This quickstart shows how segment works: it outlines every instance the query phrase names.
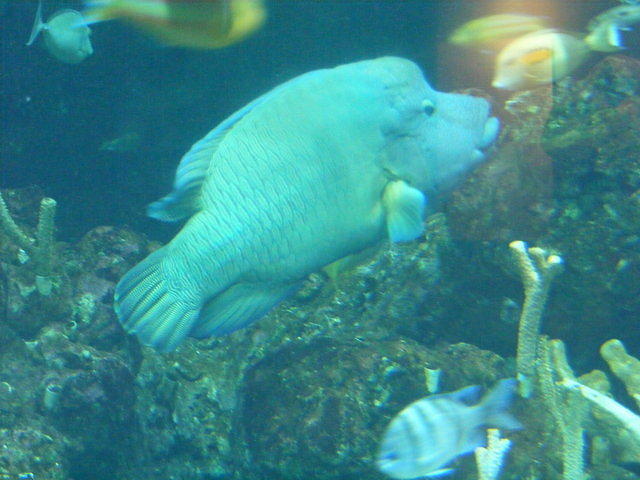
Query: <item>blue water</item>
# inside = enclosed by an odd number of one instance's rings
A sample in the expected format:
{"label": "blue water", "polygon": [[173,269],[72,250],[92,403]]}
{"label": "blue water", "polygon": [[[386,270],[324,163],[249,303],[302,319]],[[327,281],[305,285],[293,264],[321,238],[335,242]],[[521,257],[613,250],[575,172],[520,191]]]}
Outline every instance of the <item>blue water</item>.
{"label": "blue water", "polygon": [[[10,2],[2,19],[1,33],[2,65],[0,110],[3,114],[0,187],[20,187],[36,183],[59,202],[58,225],[66,236],[77,238],[93,225],[125,223],[147,229],[159,228],[141,215],[145,205],[168,191],[177,161],[191,144],[237,108],[276,85],[305,71],[383,55],[406,56],[421,64],[430,80],[440,89],[483,86],[466,71],[444,70],[440,67],[457,52],[439,52],[444,38],[460,21],[492,9],[500,10],[500,2],[458,1],[270,1],[268,25],[246,41],[226,49],[205,52],[163,47],[134,29],[117,22],[95,25],[92,37],[95,53],[80,65],[64,65],[51,58],[43,48],[41,39],[31,48],[25,47],[36,10],[36,1]],[[119,156],[98,150],[101,144],[132,131],[142,137],[137,150]],[[578,12],[557,11],[558,22],[572,27],[602,8],[595,2],[590,2]],[[45,2],[44,19],[61,7],[81,8],[81,2],[50,2]],[[526,7],[527,1],[511,2],[515,9]]]}
{"label": "blue water", "polygon": [[[426,367],[450,367],[443,374],[444,390],[454,390],[472,383],[486,386],[513,375],[523,288],[507,244],[519,238],[563,257],[566,266],[553,282],[541,333],[566,341],[570,366],[580,375],[597,367],[608,375],[614,398],[635,413],[640,407],[600,356],[599,345],[613,337],[621,339],[632,356],[640,359],[640,273],[639,156],[640,28],[625,33],[627,48],[614,54],[596,53],[561,83],[526,93],[492,90],[492,53],[456,48],[445,41],[454,28],[475,17],[502,12],[539,14],[567,32],[583,32],[594,15],[620,4],[617,0],[438,0],[337,1],[267,0],[268,22],[254,34],[229,48],[205,51],[168,47],[119,20],[91,26],[94,54],[78,65],[61,64],[45,50],[42,39],[26,48],[37,1],[0,2],[0,191],[35,187],[58,202],[55,224],[60,257],[46,274],[0,231],[0,366],[0,480],[27,480],[31,471],[53,471],[50,461],[69,474],[59,480],[140,480],[144,478],[217,480],[382,479],[373,468],[378,442],[385,425],[404,406],[425,395]],[[146,348],[123,331],[112,306],[117,281],[154,248],[170,240],[180,228],[145,217],[145,207],[170,191],[177,163],[190,146],[235,111],[272,88],[304,72],[384,55],[407,57],[418,64],[437,91],[467,90],[489,99],[507,134],[490,152],[489,160],[450,196],[428,206],[445,214],[428,218],[426,235],[410,243],[383,247],[359,268],[334,278],[319,272],[304,280],[302,289],[268,317],[230,337],[188,341],[175,353],[165,355]],[[510,433],[513,455],[501,480],[562,480],[563,421],[585,406],[562,390],[560,419],[549,414],[549,400],[537,391],[531,400],[517,399],[512,412],[524,425],[523,431]],[[620,425],[595,415],[584,422],[586,463],[594,480],[638,480],[639,448],[619,433]],[[36,215],[26,216],[20,191],[9,203],[18,224],[31,234]],[[83,1],[44,1],[44,19],[60,8],[82,9]],[[454,480],[477,480],[472,460],[457,462]],[[615,446],[594,454],[599,435]],[[97,229],[78,246],[78,239],[102,224],[116,229]],[[43,278],[53,284],[52,294],[39,289]],[[104,146],[123,138],[125,146],[109,149]]]}

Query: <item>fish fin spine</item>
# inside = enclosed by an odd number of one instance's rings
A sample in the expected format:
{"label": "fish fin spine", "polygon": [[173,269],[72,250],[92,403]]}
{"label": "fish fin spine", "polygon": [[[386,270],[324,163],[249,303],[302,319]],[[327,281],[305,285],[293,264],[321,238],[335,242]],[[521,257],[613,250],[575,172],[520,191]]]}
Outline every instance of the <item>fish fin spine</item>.
{"label": "fish fin spine", "polygon": [[166,246],[154,252],[128,272],[116,285],[114,297],[114,309],[124,329],[128,332],[136,335],[142,343],[165,352],[173,350],[188,336],[193,326],[197,322],[199,307],[189,300],[183,290],[171,288],[163,267],[163,262],[166,256]]}
{"label": "fish fin spine", "polygon": [[35,18],[28,42],[27,41],[26,46],[31,46],[34,42],[42,30],[45,29],[45,25],[42,19],[42,0],[39,0]]}

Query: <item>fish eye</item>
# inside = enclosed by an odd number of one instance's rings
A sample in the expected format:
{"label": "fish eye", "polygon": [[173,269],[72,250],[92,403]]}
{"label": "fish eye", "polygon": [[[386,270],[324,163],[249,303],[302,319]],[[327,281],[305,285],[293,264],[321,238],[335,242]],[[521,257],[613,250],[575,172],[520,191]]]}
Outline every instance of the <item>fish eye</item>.
{"label": "fish eye", "polygon": [[422,103],[422,108],[424,112],[427,116],[432,116],[435,112],[435,104],[431,100],[425,99]]}

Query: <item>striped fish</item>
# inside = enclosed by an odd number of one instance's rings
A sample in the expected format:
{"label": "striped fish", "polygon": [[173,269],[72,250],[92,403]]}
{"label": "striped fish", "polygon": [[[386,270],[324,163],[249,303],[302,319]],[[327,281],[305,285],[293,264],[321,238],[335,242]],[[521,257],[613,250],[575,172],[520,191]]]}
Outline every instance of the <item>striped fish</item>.
{"label": "striped fish", "polygon": [[434,477],[450,473],[453,469],[445,467],[457,457],[472,452],[476,448],[485,444],[486,436],[485,428],[520,429],[522,425],[506,411],[510,404],[517,384],[516,379],[503,379],[479,401],[481,386],[470,386],[454,392],[428,396],[409,405],[392,419],[383,438],[377,461],[378,468],[384,473],[395,479],[414,479],[420,477]]}

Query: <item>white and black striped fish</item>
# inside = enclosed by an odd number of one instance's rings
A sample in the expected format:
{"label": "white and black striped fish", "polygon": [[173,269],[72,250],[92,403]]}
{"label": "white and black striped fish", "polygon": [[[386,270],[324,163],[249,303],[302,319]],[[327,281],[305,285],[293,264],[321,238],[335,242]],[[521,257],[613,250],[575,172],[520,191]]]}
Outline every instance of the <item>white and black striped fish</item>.
{"label": "white and black striped fish", "polygon": [[377,462],[378,468],[384,473],[395,479],[414,479],[420,477],[433,477],[452,472],[445,466],[459,456],[473,451],[478,447],[484,445],[486,440],[485,428],[516,429],[521,428],[521,424],[507,412],[515,391],[516,383],[515,379],[503,379],[479,401],[481,386],[470,386],[454,392],[428,396],[409,405],[392,419],[383,438]]}

